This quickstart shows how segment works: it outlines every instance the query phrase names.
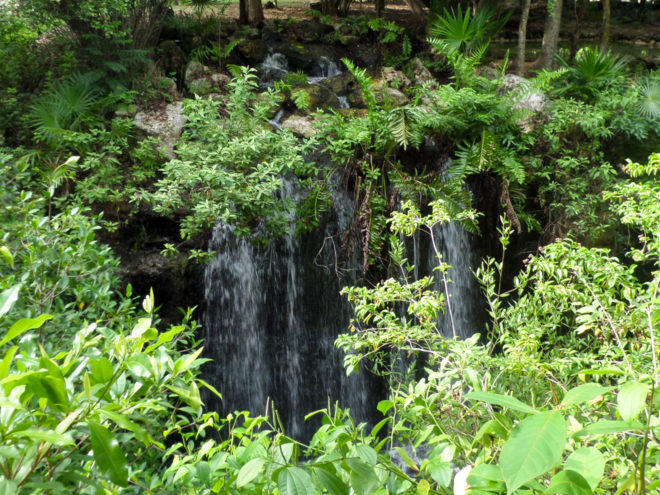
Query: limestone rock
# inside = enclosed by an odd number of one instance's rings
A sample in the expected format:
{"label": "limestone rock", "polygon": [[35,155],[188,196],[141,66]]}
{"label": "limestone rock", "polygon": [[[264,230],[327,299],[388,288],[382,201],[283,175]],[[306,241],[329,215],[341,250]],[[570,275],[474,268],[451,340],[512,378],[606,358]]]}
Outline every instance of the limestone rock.
{"label": "limestone rock", "polygon": [[509,94],[513,100],[513,109],[522,109],[526,110],[530,113],[518,121],[518,124],[525,133],[533,132],[544,121],[548,119],[547,108],[550,102],[549,98],[542,92],[531,88],[529,81],[522,77],[512,74],[508,74],[502,79],[502,84],[499,90],[501,94]]}
{"label": "limestone rock", "polygon": [[187,88],[191,93],[199,95],[207,94],[215,90],[222,89],[231,81],[231,78],[225,74],[215,72],[209,67],[195,61],[191,61],[187,66],[185,72],[184,81]]}
{"label": "limestone rock", "polygon": [[147,135],[159,138],[162,146],[166,151],[170,159],[176,158],[173,149],[176,142],[181,135],[186,119],[183,114],[182,103],[180,100],[175,102],[141,110],[134,117],[136,128]]}
{"label": "limestone rock", "polygon": [[314,126],[314,119],[310,116],[306,116],[298,114],[294,114],[284,119],[280,128],[289,130],[296,136],[305,138],[309,138],[316,134],[317,130]]}
{"label": "limestone rock", "polygon": [[438,89],[438,83],[429,70],[423,63],[420,59],[415,57],[411,60],[413,67],[413,80],[415,84],[420,85],[427,83],[431,89]]}
{"label": "limestone rock", "polygon": [[403,90],[408,89],[412,84],[409,78],[401,71],[395,69],[391,67],[383,67],[381,70],[382,76],[382,80],[387,83],[387,85]]}

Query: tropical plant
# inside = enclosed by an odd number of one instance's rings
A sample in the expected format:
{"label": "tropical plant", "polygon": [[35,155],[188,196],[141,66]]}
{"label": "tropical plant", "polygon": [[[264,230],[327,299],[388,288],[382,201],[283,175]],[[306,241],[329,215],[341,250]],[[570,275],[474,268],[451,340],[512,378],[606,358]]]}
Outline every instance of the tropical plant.
{"label": "tropical plant", "polygon": [[660,118],[660,83],[657,78],[648,77],[637,84],[640,92],[641,100],[639,104],[639,110],[641,114],[649,118],[656,119]]}
{"label": "tropical plant", "polygon": [[34,128],[35,138],[53,148],[61,147],[66,141],[66,133],[71,132],[78,132],[89,128],[100,120],[98,113],[94,111],[100,96],[96,87],[97,77],[92,73],[72,75],[68,78],[57,83],[43,94],[31,108],[30,120]]}
{"label": "tropical plant", "polygon": [[615,55],[608,51],[603,51],[594,47],[584,47],[578,51],[573,61],[569,62],[558,55],[557,58],[561,65],[566,69],[565,78],[567,85],[561,92],[572,95],[579,96],[585,99],[591,98],[600,91],[609,86],[620,83],[627,70],[626,62],[624,58]]}
{"label": "tropical plant", "polygon": [[504,26],[509,16],[495,20],[495,12],[488,8],[480,8],[474,15],[469,8],[463,12],[460,4],[456,10],[445,10],[443,14],[436,14],[430,18],[428,30],[431,38],[441,40],[451,51],[455,50],[468,58],[475,53],[485,49],[491,38]]}

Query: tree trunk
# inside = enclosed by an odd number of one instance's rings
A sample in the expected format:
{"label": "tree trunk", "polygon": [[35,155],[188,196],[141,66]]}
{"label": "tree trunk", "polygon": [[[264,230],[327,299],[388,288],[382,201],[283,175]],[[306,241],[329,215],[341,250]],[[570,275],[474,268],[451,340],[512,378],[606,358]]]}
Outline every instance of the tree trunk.
{"label": "tree trunk", "polygon": [[263,21],[264,17],[262,5],[261,0],[247,0],[247,16],[249,24],[257,24]]}
{"label": "tree trunk", "polygon": [[518,32],[518,41],[516,61],[516,67],[518,75],[523,76],[525,71],[525,61],[526,39],[527,25],[531,4],[531,0],[522,0],[522,9],[520,22]]}
{"label": "tree trunk", "polygon": [[239,19],[238,21],[240,25],[244,25],[248,23],[248,17],[247,0],[239,0]]}
{"label": "tree trunk", "polygon": [[380,18],[383,16],[385,1],[386,0],[375,0],[375,4],[376,16]]}
{"label": "tree trunk", "polygon": [[588,7],[589,0],[575,0],[574,6],[575,18],[575,30],[574,30],[571,42],[571,48],[570,59],[573,60],[578,51],[582,28],[583,19]]}
{"label": "tree trunk", "polygon": [[421,19],[425,17],[425,14],[423,8],[424,6],[421,0],[406,0],[407,5],[408,5],[415,16]]}
{"label": "tree trunk", "polygon": [[611,0],[602,0],[602,6],[603,10],[601,34],[600,47],[601,52],[606,51],[609,45],[610,32],[611,10]]}
{"label": "tree trunk", "polygon": [[561,20],[563,0],[549,0],[548,11],[548,15],[545,22],[540,59],[537,65],[541,68],[551,70],[555,64],[555,57],[557,53]]}

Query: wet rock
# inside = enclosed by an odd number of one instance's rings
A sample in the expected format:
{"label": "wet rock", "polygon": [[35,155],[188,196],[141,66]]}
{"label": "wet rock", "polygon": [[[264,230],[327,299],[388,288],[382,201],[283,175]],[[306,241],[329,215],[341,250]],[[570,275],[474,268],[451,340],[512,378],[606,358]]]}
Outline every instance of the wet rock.
{"label": "wet rock", "polygon": [[304,138],[309,138],[316,134],[317,130],[314,126],[314,119],[310,116],[306,115],[294,114],[284,119],[280,128],[289,130],[296,136]]}
{"label": "wet rock", "polygon": [[245,39],[239,43],[237,48],[240,53],[250,65],[255,65],[261,62],[267,54],[268,48],[265,42],[261,38],[255,39]]}
{"label": "wet rock", "polygon": [[304,70],[314,62],[318,55],[311,52],[309,48],[301,43],[287,41],[279,44],[276,51],[284,55],[287,59],[289,64],[293,70]]}
{"label": "wet rock", "polygon": [[320,84],[322,84],[330,88],[335,94],[343,96],[355,91],[359,88],[358,82],[353,75],[348,70],[338,76],[327,79]]}
{"label": "wet rock", "polygon": [[325,86],[318,84],[312,84],[310,85],[297,87],[292,89],[292,93],[298,91],[302,91],[308,94],[309,102],[309,110],[312,111],[319,109],[335,108],[339,108],[339,102],[336,95],[334,94],[332,90]]}
{"label": "wet rock", "polygon": [[183,114],[182,103],[180,100],[172,103],[160,105],[144,109],[135,114],[134,119],[135,125],[138,131],[150,136],[157,137],[160,141],[161,145],[166,151],[167,156],[171,159],[176,158],[173,149],[176,142],[179,138],[186,120]]}

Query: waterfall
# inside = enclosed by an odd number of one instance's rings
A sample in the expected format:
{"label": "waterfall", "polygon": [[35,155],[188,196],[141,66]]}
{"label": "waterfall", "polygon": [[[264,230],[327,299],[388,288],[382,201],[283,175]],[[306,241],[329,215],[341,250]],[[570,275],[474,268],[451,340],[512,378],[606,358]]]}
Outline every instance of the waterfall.
{"label": "waterfall", "polygon": [[[371,421],[380,396],[378,382],[364,372],[347,377],[343,368],[343,353],[334,347],[334,340],[338,334],[346,331],[352,313],[350,305],[339,293],[343,285],[355,283],[355,275],[344,271],[340,280],[336,256],[339,249],[336,238],[342,234],[353,216],[351,198],[336,192],[329,220],[312,235],[302,236],[296,234],[293,219],[288,233],[264,247],[257,247],[246,237],[237,237],[231,227],[219,223],[214,229],[211,248],[218,253],[205,270],[204,344],[207,356],[214,360],[205,368],[205,375],[223,395],[222,402],[208,396],[207,405],[225,415],[236,410],[249,410],[253,414],[264,414],[268,397],[281,414],[287,434],[304,440],[320,425],[303,422],[305,414],[327,406],[329,399],[350,408],[355,421]],[[283,180],[282,195],[296,199],[298,193],[295,181]],[[359,264],[357,258],[352,264],[356,269]]]}
{"label": "waterfall", "polygon": [[[449,338],[454,337],[465,338],[474,334],[480,327],[480,313],[474,309],[480,296],[480,288],[472,270],[476,268],[473,241],[470,234],[456,221],[434,228],[434,237],[439,239],[443,262],[451,266],[446,276],[450,282],[445,292],[445,283],[439,271],[435,273],[434,289],[445,294],[448,300],[443,314],[439,317],[438,326],[444,336]],[[437,261],[433,255],[427,259],[431,264],[429,270],[436,266]]]}

